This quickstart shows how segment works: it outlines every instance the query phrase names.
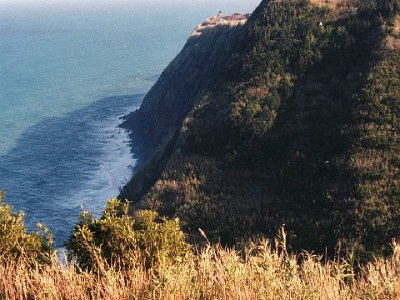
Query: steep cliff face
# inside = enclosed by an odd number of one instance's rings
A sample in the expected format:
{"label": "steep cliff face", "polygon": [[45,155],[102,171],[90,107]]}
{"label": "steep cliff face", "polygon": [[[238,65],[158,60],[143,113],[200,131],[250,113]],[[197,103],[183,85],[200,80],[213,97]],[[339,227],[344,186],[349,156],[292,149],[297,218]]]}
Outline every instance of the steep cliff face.
{"label": "steep cliff face", "polygon": [[210,82],[215,82],[217,71],[223,69],[226,58],[232,51],[232,46],[248,16],[241,16],[239,21],[222,22],[223,16],[217,15],[196,28],[179,55],[172,61],[146,96],[140,109],[126,116],[122,126],[130,130],[132,139],[135,146],[134,151],[139,158],[139,165],[142,166],[131,181],[126,185],[120,194],[120,198],[134,199],[138,200],[144,195],[160,176],[173,150],[183,120],[189,111],[193,109],[194,105],[200,101]]}
{"label": "steep cliff face", "polygon": [[146,96],[140,109],[127,116],[123,125],[132,130],[133,137],[140,148],[140,155],[148,156],[161,145],[168,143],[172,136],[176,135],[184,117],[200,99],[204,90],[214,78],[215,72],[223,67],[226,55],[230,53],[232,44],[240,28],[248,17],[243,16],[242,22],[229,22],[223,23],[218,15],[210,20],[217,19],[216,24],[207,24],[195,30],[183,49],[164,71],[159,79]]}
{"label": "steep cliff face", "polygon": [[199,227],[206,231],[209,239],[232,243],[240,239],[259,234],[272,235],[285,223],[291,247],[333,251],[338,241],[362,251],[385,251],[391,239],[400,237],[399,124],[400,82],[400,53],[396,44],[399,38],[396,27],[400,6],[398,1],[348,1],[337,10],[303,0],[264,0],[243,27],[227,28],[217,27],[189,42],[183,51],[168,68],[144,101],[142,108],[129,117],[126,123],[146,148],[151,150],[151,157],[120,195],[135,202],[135,207],[154,209],[165,215],[180,217],[187,232],[195,239]]}

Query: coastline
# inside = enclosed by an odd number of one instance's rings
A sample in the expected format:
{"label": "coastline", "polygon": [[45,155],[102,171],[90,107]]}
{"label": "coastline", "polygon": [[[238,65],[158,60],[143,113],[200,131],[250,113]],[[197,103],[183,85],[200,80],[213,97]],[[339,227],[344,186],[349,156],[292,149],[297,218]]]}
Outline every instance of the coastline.
{"label": "coastline", "polygon": [[119,127],[120,117],[137,108],[143,99],[143,94],[137,95],[109,97],[100,99],[86,107],[57,118],[49,118],[27,129],[18,140],[16,146],[5,155],[0,156],[0,174],[1,188],[6,190],[6,202],[14,206],[17,211],[26,211],[26,223],[29,230],[33,230],[39,222],[47,225],[56,238],[56,243],[59,247],[68,237],[79,217],[82,205],[84,209],[100,214],[104,208],[105,202],[110,198],[115,198],[124,184],[130,179],[136,161],[132,152],[128,133]]}

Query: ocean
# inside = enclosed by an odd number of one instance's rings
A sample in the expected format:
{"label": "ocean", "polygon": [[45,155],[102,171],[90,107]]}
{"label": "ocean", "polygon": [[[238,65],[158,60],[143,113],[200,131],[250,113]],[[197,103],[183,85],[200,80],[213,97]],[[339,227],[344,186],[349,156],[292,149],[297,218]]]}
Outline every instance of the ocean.
{"label": "ocean", "polygon": [[84,2],[40,1],[32,2],[0,0],[0,189],[6,191],[5,202],[14,206],[17,211],[26,211],[26,223],[29,230],[34,229],[37,223],[44,223],[53,233],[57,246],[62,246],[70,235],[82,209],[91,211],[99,215],[104,208],[106,200],[118,195],[119,191],[131,176],[136,156],[130,150],[127,133],[119,128],[120,118],[139,107],[144,95],[150,88],[161,72],[178,53],[196,25],[221,10],[227,13],[252,11],[260,1],[199,0],[195,1],[172,0],[158,1],[106,1]]}

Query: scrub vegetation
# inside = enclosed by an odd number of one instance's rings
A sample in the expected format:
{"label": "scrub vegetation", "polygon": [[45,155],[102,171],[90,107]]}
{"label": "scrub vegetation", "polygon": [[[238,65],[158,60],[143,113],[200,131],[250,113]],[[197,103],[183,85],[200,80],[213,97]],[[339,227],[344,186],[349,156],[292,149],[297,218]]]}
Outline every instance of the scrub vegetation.
{"label": "scrub vegetation", "polygon": [[[286,247],[286,235],[283,228],[273,243],[262,239],[234,248],[225,248],[218,244],[212,245],[206,242],[201,248],[190,247],[185,243],[177,220],[157,219],[156,214],[151,212],[140,213],[135,217],[130,217],[123,213],[119,216],[115,215],[117,201],[112,200],[103,219],[95,219],[85,212],[71,239],[68,254],[57,253],[47,241],[41,246],[35,241],[40,234],[26,234],[20,214],[14,214],[10,206],[0,205],[0,216],[3,223],[0,227],[0,243],[3,247],[0,256],[0,299],[397,299],[400,295],[400,246],[392,244],[392,255],[386,258],[378,258],[363,266],[355,266],[352,254],[330,260],[304,251],[297,255],[289,253]],[[4,224],[20,224],[9,228]],[[34,240],[31,245],[26,239]],[[20,253],[16,259],[15,252]]]}
{"label": "scrub vegetation", "polygon": [[[165,119],[174,119],[176,126],[163,135],[154,135],[146,129],[144,136],[137,135],[137,142],[152,140],[147,152],[153,154],[120,195],[136,204],[134,208],[155,210],[162,215],[181,219],[183,229],[194,242],[201,239],[197,229],[203,228],[210,241],[231,245],[251,237],[264,236],[273,238],[282,225],[286,224],[289,248],[296,251],[306,250],[335,255],[338,243],[342,244],[342,249],[354,249],[359,259],[367,261],[375,255],[390,255],[390,240],[400,237],[400,186],[399,175],[400,95],[399,0],[343,1],[263,0],[244,26],[237,28],[226,43],[228,51],[208,62],[215,67],[208,81],[192,90],[197,95],[186,102],[186,114],[177,116],[175,106],[189,98],[164,98],[148,96],[142,106],[162,111]],[[145,109],[141,108],[127,119],[127,124],[140,119],[142,128],[156,128]],[[171,83],[169,94],[174,94],[175,88]],[[207,32],[198,38],[207,39]],[[171,72],[167,78],[175,78]],[[154,91],[161,86],[157,82]]]}
{"label": "scrub vegetation", "polygon": [[126,117],[124,126],[132,130],[141,167],[116,199],[109,201],[101,219],[88,212],[83,212],[63,252],[53,249],[52,234],[41,224],[36,232],[26,232],[23,213],[14,213],[12,207],[0,201],[0,299],[400,299],[400,246],[396,243],[400,238],[400,37],[400,0],[263,0],[244,25],[215,27],[189,38],[187,45],[165,71],[145,99],[140,109]]}

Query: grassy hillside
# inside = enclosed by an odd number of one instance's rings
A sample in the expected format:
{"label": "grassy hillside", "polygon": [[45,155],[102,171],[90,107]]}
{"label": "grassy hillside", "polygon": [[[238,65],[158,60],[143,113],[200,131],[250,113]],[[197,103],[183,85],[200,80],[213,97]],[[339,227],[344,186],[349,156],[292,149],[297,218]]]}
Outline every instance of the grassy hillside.
{"label": "grassy hillside", "polygon": [[142,166],[119,196],[130,200],[134,205],[116,199],[109,201],[102,217],[83,211],[63,254],[54,249],[51,233],[41,224],[35,232],[26,232],[23,213],[14,214],[12,206],[3,204],[3,194],[0,190],[0,299],[400,299],[400,248],[396,241],[400,236],[400,0],[264,0],[244,25],[209,28],[190,38],[184,49],[168,67],[146,97],[140,109],[126,117],[124,126],[130,129]]}
{"label": "grassy hillside", "polygon": [[[350,1],[336,1],[334,6],[303,0],[290,1],[264,0],[243,27],[236,29],[230,40],[229,51],[224,53],[209,80],[202,83],[186,114],[177,113],[175,109],[163,111],[163,119],[174,119],[176,134],[170,136],[160,133],[165,145],[129,183],[122,196],[136,203],[136,207],[153,209],[164,215],[181,217],[185,231],[196,241],[198,228],[202,228],[211,240],[231,244],[248,237],[261,234],[271,236],[285,223],[288,231],[289,245],[295,249],[308,249],[333,252],[339,240],[344,248],[355,248],[362,253],[384,253],[391,239],[400,237],[399,182],[399,69],[398,25],[400,4],[398,0]],[[150,94],[143,104],[155,110],[170,105],[168,97],[157,98],[156,104]],[[135,117],[144,122],[148,116],[144,110],[138,110]],[[184,98],[175,97],[172,107]],[[198,72],[199,65],[193,65],[193,72]]]}

